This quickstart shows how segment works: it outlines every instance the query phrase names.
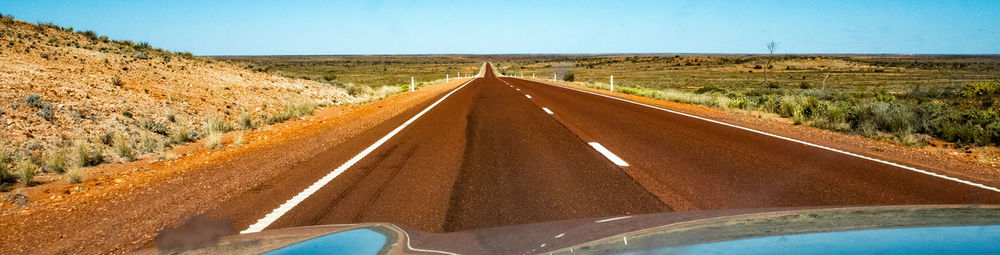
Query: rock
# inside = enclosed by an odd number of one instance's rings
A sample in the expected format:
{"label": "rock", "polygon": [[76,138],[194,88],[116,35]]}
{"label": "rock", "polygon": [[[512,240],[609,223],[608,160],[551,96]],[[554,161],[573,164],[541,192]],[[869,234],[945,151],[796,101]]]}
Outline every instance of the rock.
{"label": "rock", "polygon": [[26,195],[18,193],[14,193],[16,194],[8,194],[4,195],[4,197],[3,201],[10,201],[10,203],[20,206],[24,206],[28,205],[29,201],[29,199]]}

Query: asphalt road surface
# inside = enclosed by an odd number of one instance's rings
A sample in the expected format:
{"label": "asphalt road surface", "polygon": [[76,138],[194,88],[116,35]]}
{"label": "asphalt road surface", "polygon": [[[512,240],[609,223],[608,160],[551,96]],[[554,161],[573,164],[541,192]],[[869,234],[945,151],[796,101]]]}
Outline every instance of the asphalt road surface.
{"label": "asphalt road surface", "polygon": [[[447,94],[427,102],[309,160],[288,167],[294,170],[221,205],[205,215],[232,222],[236,230],[272,229],[311,225],[367,222],[391,222],[433,232],[446,232],[559,220],[674,211],[813,206],[1000,203],[1000,192],[834,151],[611,98],[527,80],[495,77],[489,65],[484,75]],[[341,173],[329,180],[331,171],[340,167]],[[326,176],[328,183],[315,184]]]}

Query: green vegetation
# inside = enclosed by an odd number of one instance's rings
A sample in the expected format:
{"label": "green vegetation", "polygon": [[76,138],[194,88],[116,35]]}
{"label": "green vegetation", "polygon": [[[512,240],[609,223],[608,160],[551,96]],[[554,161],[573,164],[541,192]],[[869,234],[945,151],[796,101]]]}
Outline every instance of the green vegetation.
{"label": "green vegetation", "polygon": [[[805,56],[785,55],[763,56],[747,55],[616,55],[594,56],[575,55],[531,56],[501,56],[496,66],[500,72],[535,74],[551,79],[553,72],[564,75],[574,74],[578,84],[598,89],[608,89],[607,78],[614,73],[616,92],[723,109],[770,113],[786,118],[797,124],[850,133],[911,145],[920,145],[929,140],[940,140],[971,146],[994,145],[1000,144],[1000,74],[1000,56]],[[770,68],[767,83],[763,82],[765,66]]]}
{"label": "green vegetation", "polygon": [[78,167],[68,171],[67,176],[69,178],[69,182],[72,183],[79,183],[83,181],[84,180],[82,172],[81,172]]}
{"label": "green vegetation", "polygon": [[122,135],[119,135],[114,138],[113,144],[113,148],[115,152],[122,160],[127,161],[133,161],[136,159],[136,155],[132,147],[132,143],[129,139]]}
{"label": "green vegetation", "polygon": [[50,153],[47,157],[45,163],[47,170],[56,173],[64,173],[70,166],[70,161],[67,150],[63,148],[59,148]]}
{"label": "green vegetation", "polygon": [[78,166],[86,167],[87,166],[92,166],[100,164],[104,162],[104,156],[100,149],[95,147],[95,145],[85,142],[78,142],[75,149]]}
{"label": "green vegetation", "polygon": [[280,123],[290,119],[313,114],[318,105],[312,102],[304,100],[290,100],[285,102],[285,108],[279,112],[263,117],[265,123],[269,125],[271,124]]}
{"label": "green vegetation", "polygon": [[271,73],[288,77],[311,80],[328,84],[345,89],[351,95],[360,98],[359,102],[366,102],[380,99],[407,90],[412,76],[418,83],[433,81],[444,81],[446,75],[454,79],[458,73],[466,75],[478,72],[483,60],[474,57],[454,55],[395,55],[393,56],[234,56],[212,57],[215,59],[231,63],[254,71]]}
{"label": "green vegetation", "polygon": [[32,186],[37,183],[34,182],[34,178],[38,173],[38,166],[28,160],[22,160],[17,163],[17,171],[19,175],[20,180],[27,186]]}

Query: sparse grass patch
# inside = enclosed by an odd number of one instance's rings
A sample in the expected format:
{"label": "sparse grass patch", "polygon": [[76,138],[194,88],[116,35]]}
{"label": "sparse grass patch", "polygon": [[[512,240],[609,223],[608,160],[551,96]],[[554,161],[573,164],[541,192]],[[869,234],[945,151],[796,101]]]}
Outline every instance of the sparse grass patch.
{"label": "sparse grass patch", "polygon": [[219,133],[223,133],[231,131],[233,129],[231,125],[220,118],[215,116],[207,116],[202,123],[202,133],[204,134]]}
{"label": "sparse grass patch", "polygon": [[100,164],[104,162],[104,156],[102,151],[94,145],[89,143],[83,142],[78,142],[75,148],[76,156],[78,165],[83,167],[90,166],[94,166]]}
{"label": "sparse grass patch", "polygon": [[119,135],[115,137],[113,144],[113,148],[118,157],[125,161],[133,161],[137,158],[135,153],[132,147],[132,142],[128,138],[123,135]]}
{"label": "sparse grass patch", "polygon": [[20,181],[26,186],[31,186],[35,185],[34,178],[38,173],[38,166],[33,163],[29,160],[22,160],[17,163],[17,171],[19,175]]}
{"label": "sparse grass patch", "polygon": [[193,142],[197,136],[194,131],[185,127],[181,127],[174,130],[170,135],[170,142],[174,144],[182,144],[186,143]]}
{"label": "sparse grass patch", "polygon": [[45,162],[45,166],[47,170],[56,173],[65,173],[70,166],[70,161],[67,150],[63,148],[58,148],[51,152],[47,156]]}
{"label": "sparse grass patch", "polygon": [[290,100],[286,102],[283,110],[273,114],[264,117],[264,122],[269,125],[286,121],[290,119],[313,114],[318,105],[316,103],[306,100]]}
{"label": "sparse grass patch", "polygon": [[240,129],[246,130],[250,130],[255,129],[255,126],[249,114],[245,112],[244,112],[239,115],[238,120],[238,125]]}
{"label": "sparse grass patch", "polygon": [[81,169],[77,168],[72,168],[74,169],[71,169],[67,172],[67,176],[70,183],[76,184],[77,183],[81,183],[84,179],[84,177]]}
{"label": "sparse grass patch", "polygon": [[212,133],[208,133],[208,134],[204,141],[204,146],[205,148],[210,150],[220,148],[222,147],[222,133],[214,132]]}
{"label": "sparse grass patch", "polygon": [[0,143],[0,191],[5,191],[11,184],[17,181],[17,177],[11,171],[13,167],[12,164],[14,160],[13,152],[9,149],[5,143]]}

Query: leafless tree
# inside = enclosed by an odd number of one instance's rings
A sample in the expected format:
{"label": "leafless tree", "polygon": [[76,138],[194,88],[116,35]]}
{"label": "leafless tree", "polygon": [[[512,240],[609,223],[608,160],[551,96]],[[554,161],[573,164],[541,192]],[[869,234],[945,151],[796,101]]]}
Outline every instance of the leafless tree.
{"label": "leafless tree", "polygon": [[771,64],[771,58],[777,46],[777,43],[772,40],[773,41],[768,41],[766,44],[767,49],[769,53],[770,54],[768,58],[767,63],[764,68],[764,84],[767,85],[767,77],[768,69],[770,69]]}

